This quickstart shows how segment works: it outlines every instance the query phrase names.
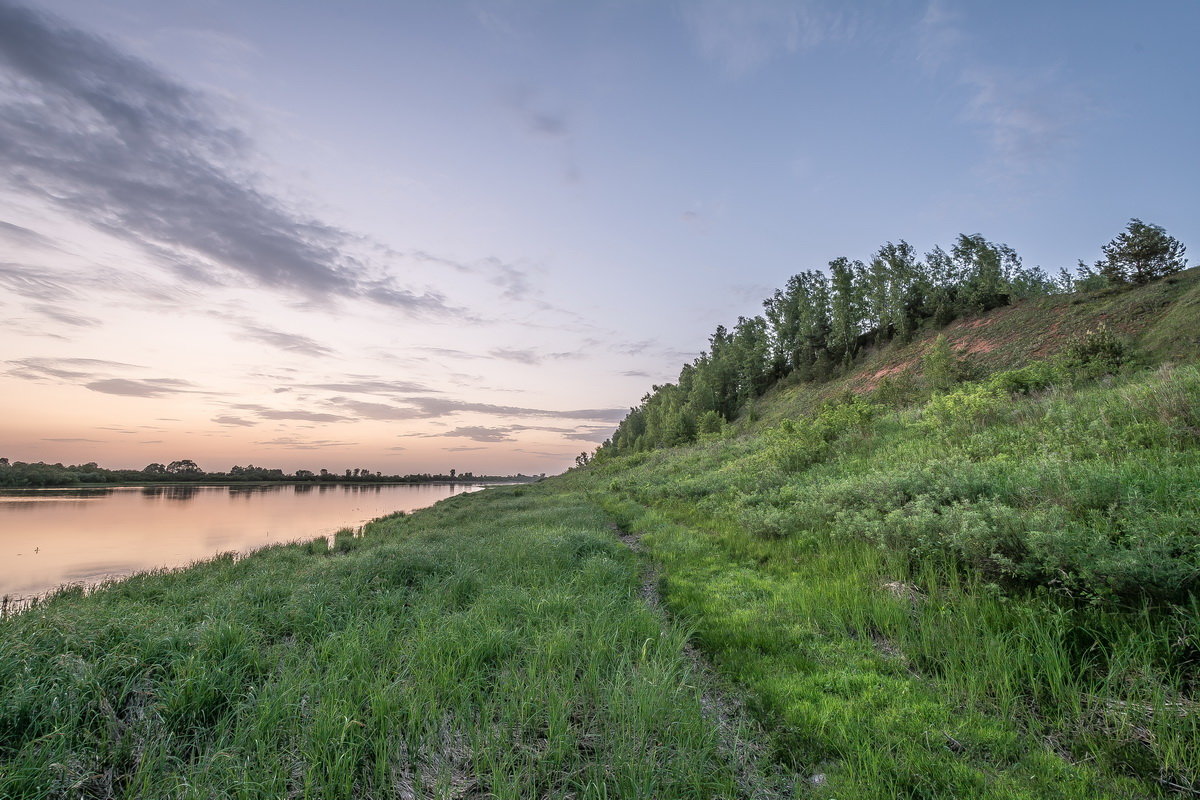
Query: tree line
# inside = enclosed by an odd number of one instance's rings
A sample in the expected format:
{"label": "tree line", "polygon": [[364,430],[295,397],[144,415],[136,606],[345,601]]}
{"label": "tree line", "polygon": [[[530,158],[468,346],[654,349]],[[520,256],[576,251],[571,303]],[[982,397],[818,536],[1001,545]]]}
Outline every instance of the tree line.
{"label": "tree line", "polygon": [[355,468],[337,472],[321,469],[317,472],[300,468],[289,474],[278,468],[233,465],[227,472],[207,472],[189,458],[164,464],[152,463],[141,469],[105,469],[92,462],[75,465],[56,463],[11,461],[7,458],[0,458],[0,487],[8,488],[67,487],[89,484],[194,483],[199,482],[222,483],[278,482],[323,483],[395,483],[531,481],[544,476],[516,475],[477,475],[472,472],[418,473],[388,475],[364,468]]}
{"label": "tree line", "polygon": [[[906,343],[919,332],[944,327],[956,319],[992,310],[1030,297],[1093,290],[1146,283],[1185,268],[1184,247],[1160,227],[1133,218],[1124,231],[1102,248],[1103,258],[1090,267],[1080,260],[1074,273],[1062,268],[1053,278],[1038,267],[1026,267],[1011,246],[989,241],[979,234],[961,234],[947,250],[937,245],[921,259],[907,241],[885,243],[866,262],[840,257],[829,262],[827,270],[808,270],[795,275],[763,302],[764,314],[739,318],[732,331],[721,324],[709,338],[707,351],[681,369],[677,382],[653,387],[620,423],[613,436],[600,447],[597,455],[613,455],[690,443],[705,434],[718,433],[753,401],[782,379],[823,382],[845,371],[863,350],[891,342]],[[576,464],[586,464],[590,457],[582,453]]]}

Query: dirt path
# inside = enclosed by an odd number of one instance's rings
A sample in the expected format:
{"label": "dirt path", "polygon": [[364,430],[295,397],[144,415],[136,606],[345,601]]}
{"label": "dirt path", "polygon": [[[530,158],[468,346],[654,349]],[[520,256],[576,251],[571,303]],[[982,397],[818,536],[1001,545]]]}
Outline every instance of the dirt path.
{"label": "dirt path", "polygon": [[[796,785],[822,786],[825,781],[824,775],[800,776],[790,773],[770,759],[766,734],[749,713],[736,690],[720,676],[699,650],[690,644],[685,644],[684,653],[692,668],[694,677],[700,690],[703,712],[717,731],[719,749],[735,768],[740,799],[749,800],[782,800],[796,797]],[[663,602],[658,589],[660,574],[645,554],[639,535],[627,532],[612,523],[611,528],[622,543],[643,557],[644,565],[640,594],[665,627],[670,624],[670,615]]]}

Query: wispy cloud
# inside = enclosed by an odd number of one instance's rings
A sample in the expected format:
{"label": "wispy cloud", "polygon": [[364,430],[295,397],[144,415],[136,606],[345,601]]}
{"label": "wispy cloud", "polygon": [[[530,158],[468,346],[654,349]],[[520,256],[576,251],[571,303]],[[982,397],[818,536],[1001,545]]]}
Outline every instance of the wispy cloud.
{"label": "wispy cloud", "polygon": [[929,75],[947,75],[966,91],[967,98],[959,118],[980,129],[988,147],[990,164],[986,165],[993,178],[1006,181],[1053,165],[1075,137],[1075,131],[1091,114],[1090,105],[1080,90],[1064,82],[1052,66],[1013,66],[1009,63],[1000,64],[980,59],[971,45],[972,41],[964,26],[961,13],[951,8],[942,0],[931,0],[916,27],[916,60]]}
{"label": "wispy cloud", "polygon": [[145,249],[191,280],[220,284],[235,278],[290,291],[318,301],[331,297],[365,298],[416,313],[455,314],[440,295],[401,287],[371,269],[353,250],[353,235],[297,211],[256,182],[249,138],[215,109],[213,99],[120,50],[105,40],[76,29],[49,14],[0,0],[0,162],[9,187],[54,205],[93,226]]}
{"label": "wispy cloud", "polygon": [[58,249],[57,243],[48,237],[34,230],[8,222],[0,221],[0,236],[13,243],[28,247],[38,247],[44,249]]}
{"label": "wispy cloud", "polygon": [[302,410],[264,410],[257,412],[261,418],[271,420],[290,420],[326,423],[346,421],[351,418],[341,415],[319,412],[313,412]]}
{"label": "wispy cloud", "polygon": [[74,381],[78,379],[92,379],[114,371],[135,370],[144,369],[136,365],[90,358],[52,358],[31,357],[8,362],[10,369],[5,373],[9,376],[27,380],[42,381],[49,379],[61,381]]}
{"label": "wispy cloud", "polygon": [[76,327],[93,327],[100,324],[100,320],[71,312],[63,308],[42,304],[32,305],[30,309],[43,316],[60,323]]}
{"label": "wispy cloud", "polygon": [[241,326],[240,333],[241,337],[290,352],[312,357],[322,357],[331,355],[335,352],[330,348],[309,337],[301,335],[268,328],[260,325],[245,323]]}
{"label": "wispy cloud", "polygon": [[243,418],[231,415],[221,415],[214,418],[212,421],[220,425],[227,426],[234,426],[251,427],[257,425],[256,421],[247,420]]}
{"label": "wispy cloud", "polygon": [[153,379],[135,379],[112,378],[84,383],[85,388],[100,393],[131,397],[154,398],[184,393],[198,393],[202,391],[188,380],[163,378]]}
{"label": "wispy cloud", "polygon": [[739,77],[758,69],[777,56],[795,53],[831,40],[849,38],[855,31],[855,19],[840,7],[828,7],[815,0],[695,0],[681,5],[684,22],[702,56],[719,65],[728,76]]}
{"label": "wispy cloud", "polygon": [[348,379],[338,382],[299,384],[294,388],[321,390],[352,394],[390,395],[414,393],[436,393],[436,391],[422,384],[414,382],[386,380],[370,376],[347,376]]}
{"label": "wispy cloud", "polygon": [[314,450],[341,447],[353,446],[358,443],[352,441],[318,440],[301,439],[293,437],[278,437],[274,439],[254,442],[256,445],[282,448],[296,450]]}
{"label": "wispy cloud", "polygon": [[463,401],[442,397],[428,397],[410,396],[403,399],[404,405],[399,405],[358,401],[343,397],[335,397],[328,400],[329,405],[352,414],[359,418],[379,420],[406,420],[439,418],[465,412],[470,412],[502,417],[535,417],[578,420],[618,422],[627,412],[622,409],[586,409],[554,410]]}

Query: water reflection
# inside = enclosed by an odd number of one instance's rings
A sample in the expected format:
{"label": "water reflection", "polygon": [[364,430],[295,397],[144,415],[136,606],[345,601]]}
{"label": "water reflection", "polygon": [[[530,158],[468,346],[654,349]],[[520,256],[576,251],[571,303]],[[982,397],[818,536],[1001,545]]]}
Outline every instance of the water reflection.
{"label": "water reflection", "polygon": [[193,499],[202,487],[187,485],[166,485],[162,486],[150,486],[142,487],[141,492],[144,497],[151,498],[185,502]]}
{"label": "water reflection", "polygon": [[408,511],[430,505],[451,495],[484,487],[440,484],[404,485],[356,484],[255,485],[118,487],[0,492],[0,596],[31,596],[70,582],[94,583],[107,578],[155,568],[180,566],[226,551],[245,552],[265,545],[329,535],[344,527],[357,527],[371,519],[400,510]]}

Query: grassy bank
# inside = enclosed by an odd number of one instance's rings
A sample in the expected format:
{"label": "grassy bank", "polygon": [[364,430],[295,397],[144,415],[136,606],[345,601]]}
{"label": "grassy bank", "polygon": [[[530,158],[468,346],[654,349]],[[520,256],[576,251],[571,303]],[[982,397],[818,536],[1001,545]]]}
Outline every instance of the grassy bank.
{"label": "grassy bank", "polygon": [[738,766],[720,751],[714,725],[704,716],[679,629],[662,626],[637,595],[641,571],[633,555],[616,541],[598,508],[547,487],[511,487],[447,500],[431,510],[372,523],[361,538],[342,534],[328,552],[323,542],[270,548],[246,559],[220,559],[177,572],[138,576],[86,596],[70,591],[0,624],[0,797],[311,797],[732,797]]}
{"label": "grassy bank", "polygon": [[778,759],[827,776],[832,797],[1142,797],[1200,793],[1200,705],[1193,699],[1200,674],[1200,603],[1195,594],[1200,561],[1200,371],[1190,367],[1134,371],[1122,377],[1038,386],[1029,397],[995,388],[1043,373],[1036,367],[967,385],[913,404],[880,405],[858,398],[828,405],[816,415],[749,435],[619,458],[570,477],[630,527],[640,532],[662,571],[668,606],[695,626],[697,639],[725,673],[747,689],[774,734]]}

